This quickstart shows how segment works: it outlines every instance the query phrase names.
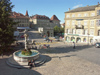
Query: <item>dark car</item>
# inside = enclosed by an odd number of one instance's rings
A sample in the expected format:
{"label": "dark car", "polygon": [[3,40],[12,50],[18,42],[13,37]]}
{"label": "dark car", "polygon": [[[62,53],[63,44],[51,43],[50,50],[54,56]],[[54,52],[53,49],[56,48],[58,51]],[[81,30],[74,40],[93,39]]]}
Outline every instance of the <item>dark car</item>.
{"label": "dark car", "polygon": [[95,46],[97,48],[99,48],[100,47],[100,43],[96,43]]}

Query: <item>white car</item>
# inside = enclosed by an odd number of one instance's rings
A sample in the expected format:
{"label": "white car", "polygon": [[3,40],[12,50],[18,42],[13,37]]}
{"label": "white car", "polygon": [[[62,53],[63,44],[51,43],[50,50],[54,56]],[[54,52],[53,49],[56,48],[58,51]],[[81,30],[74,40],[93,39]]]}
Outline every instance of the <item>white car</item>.
{"label": "white car", "polygon": [[43,41],[46,41],[50,39],[47,37],[43,39],[45,40]]}
{"label": "white car", "polygon": [[55,40],[58,41],[60,40],[58,36],[55,36]]}

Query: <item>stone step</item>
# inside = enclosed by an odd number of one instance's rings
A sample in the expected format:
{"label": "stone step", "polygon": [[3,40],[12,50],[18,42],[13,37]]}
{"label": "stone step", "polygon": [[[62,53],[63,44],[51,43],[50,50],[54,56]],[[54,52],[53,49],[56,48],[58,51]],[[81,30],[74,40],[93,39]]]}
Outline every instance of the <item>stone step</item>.
{"label": "stone step", "polygon": [[26,69],[30,67],[28,66],[24,66],[12,64],[8,61],[6,61],[6,63],[8,66],[20,69]]}
{"label": "stone step", "polygon": [[[9,66],[19,68],[29,68],[31,66],[28,66],[28,62],[17,62],[12,58],[14,57],[12,57],[8,58],[8,60],[6,62]],[[45,63],[46,61],[46,56],[44,55],[40,55],[40,58],[36,60],[35,61],[36,67],[37,67]]]}

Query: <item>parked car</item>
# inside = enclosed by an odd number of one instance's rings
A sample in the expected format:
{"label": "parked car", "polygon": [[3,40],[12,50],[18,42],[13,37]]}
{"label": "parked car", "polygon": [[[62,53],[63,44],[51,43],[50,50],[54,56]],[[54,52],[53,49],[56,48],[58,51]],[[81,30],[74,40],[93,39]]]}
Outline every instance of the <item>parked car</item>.
{"label": "parked car", "polygon": [[99,48],[100,47],[100,43],[96,43],[95,46],[97,48]]}
{"label": "parked car", "polygon": [[45,42],[46,41],[50,39],[47,37],[44,38]]}

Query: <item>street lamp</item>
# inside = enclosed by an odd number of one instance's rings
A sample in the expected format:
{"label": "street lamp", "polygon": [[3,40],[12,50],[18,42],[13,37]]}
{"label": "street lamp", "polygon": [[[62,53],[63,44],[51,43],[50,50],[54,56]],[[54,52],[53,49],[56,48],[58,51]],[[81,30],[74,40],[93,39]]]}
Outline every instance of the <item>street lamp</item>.
{"label": "street lamp", "polygon": [[89,36],[90,34],[88,32],[88,46],[89,44]]}

